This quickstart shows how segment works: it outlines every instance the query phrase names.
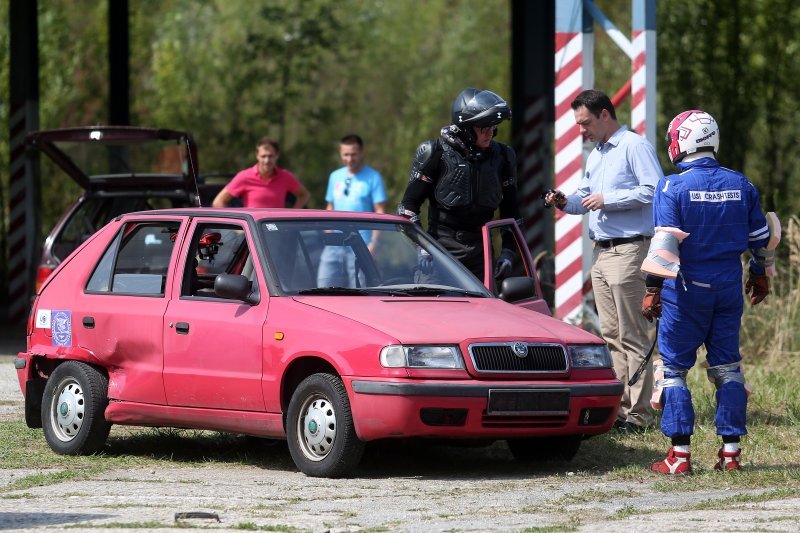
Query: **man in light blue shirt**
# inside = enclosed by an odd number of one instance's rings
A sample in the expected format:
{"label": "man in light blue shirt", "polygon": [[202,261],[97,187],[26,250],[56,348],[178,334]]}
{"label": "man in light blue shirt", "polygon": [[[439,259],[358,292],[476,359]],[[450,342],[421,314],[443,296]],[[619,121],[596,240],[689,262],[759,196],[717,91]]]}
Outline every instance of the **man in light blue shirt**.
{"label": "man in light blue shirt", "polygon": [[597,144],[587,159],[584,176],[576,193],[568,196],[559,191],[550,191],[544,201],[570,214],[589,214],[589,235],[595,242],[593,253],[592,284],[602,332],[611,352],[617,377],[626,385],[615,427],[625,432],[636,433],[651,425],[653,420],[649,404],[653,378],[651,366],[646,369],[639,381],[631,386],[627,385],[629,378],[636,372],[649,350],[648,322],[640,314],[641,296],[646,288],[640,267],[647,253],[650,238],[654,235],[652,199],[655,187],[663,174],[653,147],[643,138],[618,123],[614,107],[607,95],[597,90],[585,90],[570,104],[582,134]]}
{"label": "man in light blue shirt", "polygon": [[[355,134],[348,134],[340,140],[340,156],[344,166],[330,173],[326,196],[327,210],[384,213],[387,198],[382,176],[378,171],[364,163],[363,139]],[[356,275],[355,257],[350,247],[340,246],[327,246],[322,253],[317,281],[319,287],[357,287],[360,281]],[[361,235],[369,250],[373,251],[377,243],[371,232],[362,230]]]}

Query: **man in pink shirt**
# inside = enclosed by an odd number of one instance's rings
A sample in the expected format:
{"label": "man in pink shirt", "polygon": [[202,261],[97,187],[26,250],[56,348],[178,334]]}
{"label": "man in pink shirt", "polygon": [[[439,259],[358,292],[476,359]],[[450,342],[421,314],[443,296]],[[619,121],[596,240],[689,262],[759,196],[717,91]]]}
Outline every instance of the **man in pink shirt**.
{"label": "man in pink shirt", "polygon": [[262,138],[257,144],[257,165],[238,172],[234,177],[218,194],[213,201],[212,207],[226,207],[233,198],[241,198],[245,207],[278,208],[285,207],[287,194],[292,193],[296,199],[293,208],[303,208],[311,194],[297,179],[291,172],[276,166],[279,155],[279,147],[277,142],[269,138]]}

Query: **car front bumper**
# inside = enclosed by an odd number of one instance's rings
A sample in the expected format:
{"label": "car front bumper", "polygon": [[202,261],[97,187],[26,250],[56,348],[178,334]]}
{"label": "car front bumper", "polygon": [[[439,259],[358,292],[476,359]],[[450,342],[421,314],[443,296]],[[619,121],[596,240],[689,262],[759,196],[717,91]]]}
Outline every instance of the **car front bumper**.
{"label": "car front bumper", "polygon": [[472,381],[459,382],[431,380],[427,381],[346,379],[357,434],[364,441],[388,438],[425,437],[468,438],[518,438],[566,435],[595,435],[609,430],[615,421],[624,385],[616,380],[603,380],[579,383],[560,381],[532,382],[513,382],[505,381],[476,383]]}

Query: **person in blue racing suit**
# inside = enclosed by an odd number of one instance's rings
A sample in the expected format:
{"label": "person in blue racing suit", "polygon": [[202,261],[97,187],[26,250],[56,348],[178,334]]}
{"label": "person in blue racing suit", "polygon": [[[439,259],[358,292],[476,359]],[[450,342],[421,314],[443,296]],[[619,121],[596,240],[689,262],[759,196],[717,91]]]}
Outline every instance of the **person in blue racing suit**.
{"label": "person in blue racing suit", "polygon": [[715,470],[740,470],[740,437],[746,434],[746,413],[747,393],[740,363],[739,334],[743,306],[741,254],[750,248],[752,256],[746,288],[752,306],[760,302],[769,294],[769,282],[764,270],[771,267],[775,242],[770,241],[770,228],[760,206],[759,194],[753,184],[742,174],[722,167],[716,159],[719,143],[719,130],[714,117],[702,111],[690,110],[676,116],[668,127],[669,157],[681,172],[660,179],[654,195],[654,222],[656,232],[642,270],[648,273],[646,293],[642,305],[642,314],[650,320],[661,317],[658,333],[658,341],[663,363],[657,367],[653,406],[663,405],[661,429],[672,443],[667,458],[652,465],[652,471],[668,474],[691,474],[690,444],[695,418],[691,396],[685,380],[687,372],[696,362],[698,347],[705,345],[707,352],[707,375],[716,387],[716,429],[723,443]]}

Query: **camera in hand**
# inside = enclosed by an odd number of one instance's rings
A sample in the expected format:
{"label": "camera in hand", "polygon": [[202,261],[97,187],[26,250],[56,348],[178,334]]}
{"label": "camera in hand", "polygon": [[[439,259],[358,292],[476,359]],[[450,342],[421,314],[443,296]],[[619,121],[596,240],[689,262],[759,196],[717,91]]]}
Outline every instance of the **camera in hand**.
{"label": "camera in hand", "polygon": [[[543,200],[545,207],[552,207],[555,203],[556,205],[567,197],[561,192],[554,189],[549,189],[541,194],[541,199]],[[546,199],[549,194],[553,194],[553,203],[548,203]]]}

